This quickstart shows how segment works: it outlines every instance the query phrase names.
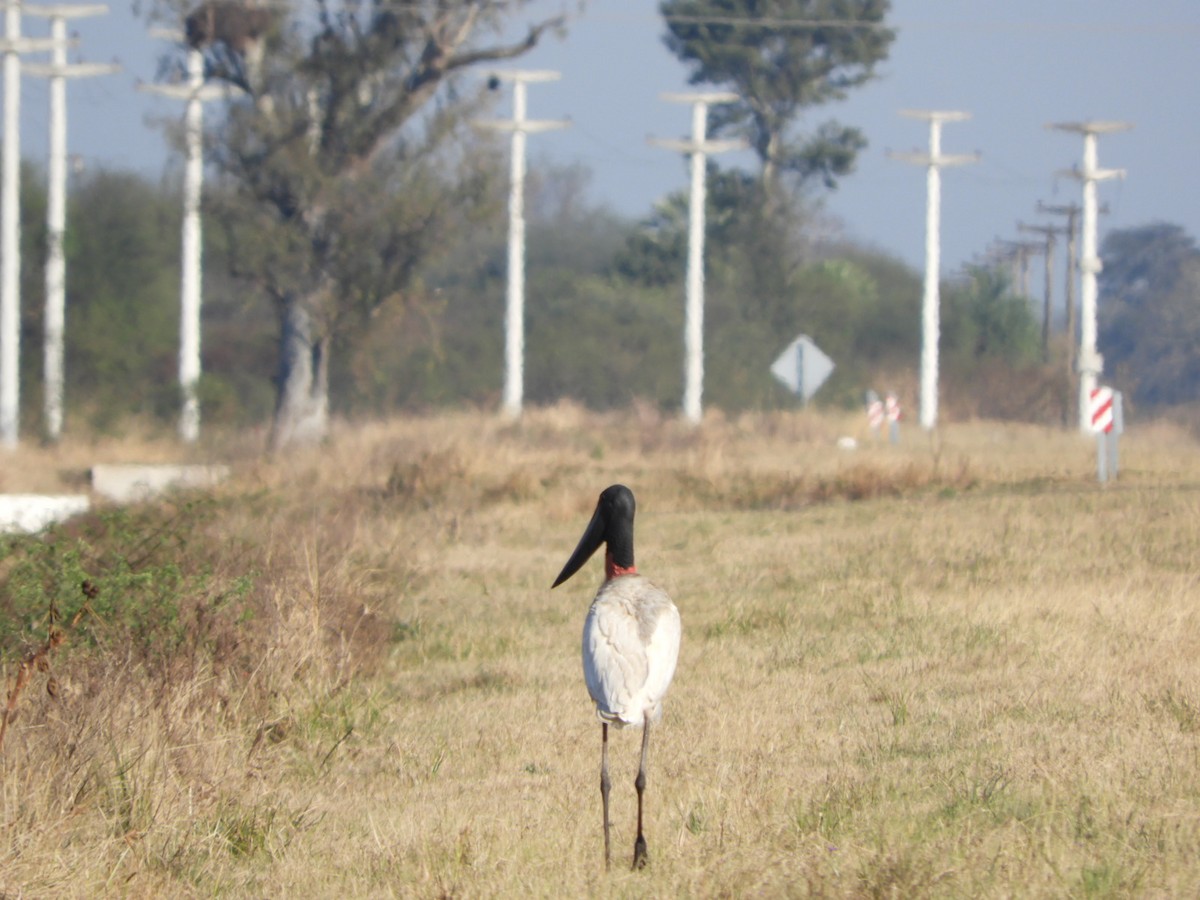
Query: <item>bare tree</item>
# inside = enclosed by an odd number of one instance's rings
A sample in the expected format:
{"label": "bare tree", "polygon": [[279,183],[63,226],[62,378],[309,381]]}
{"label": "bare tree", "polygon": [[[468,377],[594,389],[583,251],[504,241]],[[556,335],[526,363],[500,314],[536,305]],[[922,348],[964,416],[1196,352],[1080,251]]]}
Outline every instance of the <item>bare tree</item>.
{"label": "bare tree", "polygon": [[257,75],[261,68],[263,41],[275,20],[273,9],[250,5],[236,0],[207,0],[188,13],[184,21],[184,32],[189,48],[208,51],[218,62],[217,68],[228,79],[247,91],[252,91],[252,80],[257,81]]}
{"label": "bare tree", "polygon": [[189,45],[205,52],[207,76],[241,88],[210,136],[215,164],[224,179],[220,214],[232,234],[236,273],[250,280],[277,305],[280,323],[276,403],[270,438],[272,450],[322,439],[328,430],[330,357],[336,338],[346,336],[387,302],[411,300],[413,274],[464,205],[481,195],[484,172],[463,152],[463,113],[483,89],[462,90],[454,76],[470,68],[515,58],[532,49],[549,30],[563,28],[561,16],[529,22],[516,38],[508,37],[528,0],[328,0],[272,6],[209,0],[185,15]]}

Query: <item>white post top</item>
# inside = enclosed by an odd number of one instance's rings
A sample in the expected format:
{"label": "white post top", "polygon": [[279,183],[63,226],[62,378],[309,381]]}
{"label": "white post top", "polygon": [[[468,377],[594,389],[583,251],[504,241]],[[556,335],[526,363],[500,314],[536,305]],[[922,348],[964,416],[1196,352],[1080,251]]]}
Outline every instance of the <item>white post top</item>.
{"label": "white post top", "polygon": [[729,103],[737,101],[741,97],[737,93],[725,91],[711,91],[709,92],[665,92],[660,94],[660,98],[666,102],[687,103]]}
{"label": "white post top", "polygon": [[148,34],[153,38],[181,43],[185,42],[185,32],[181,29],[162,26],[153,26],[148,29]]}
{"label": "white post top", "polygon": [[561,73],[553,70],[493,70],[486,73],[487,77],[503,81],[522,82],[531,83],[556,81],[561,79]]}
{"label": "white post top", "polygon": [[1074,122],[1048,123],[1045,127],[1051,130],[1057,130],[1077,133],[1086,135],[1091,134],[1100,134],[1115,133],[1130,130],[1135,126],[1131,122],[1112,120],[1084,120],[1086,121]]}
{"label": "white post top", "polygon": [[101,76],[120,72],[122,67],[119,63],[78,63],[63,65],[32,63],[26,63],[21,67],[25,73],[39,77],[65,77],[69,78]]}
{"label": "white post top", "polygon": [[11,38],[5,37],[0,39],[0,53],[25,53],[49,51],[54,49],[57,42],[51,38],[37,38],[23,37]]}
{"label": "white post top", "polygon": [[44,18],[61,18],[68,19],[106,15],[109,11],[109,7],[104,4],[53,4],[49,5],[29,6],[23,7],[23,12],[27,15]]}
{"label": "white post top", "polygon": [[904,117],[930,121],[946,122],[951,121],[963,121],[971,118],[971,113],[963,111],[933,110],[901,109],[898,114]]}

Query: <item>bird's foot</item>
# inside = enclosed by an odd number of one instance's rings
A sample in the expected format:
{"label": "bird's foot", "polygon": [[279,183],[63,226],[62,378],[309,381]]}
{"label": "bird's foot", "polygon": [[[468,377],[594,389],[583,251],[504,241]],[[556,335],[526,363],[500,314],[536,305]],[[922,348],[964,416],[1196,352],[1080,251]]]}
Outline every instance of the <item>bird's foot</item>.
{"label": "bird's foot", "polygon": [[635,843],[634,854],[632,866],[632,870],[638,870],[644,868],[648,863],[648,858],[647,845],[644,837],[639,835]]}

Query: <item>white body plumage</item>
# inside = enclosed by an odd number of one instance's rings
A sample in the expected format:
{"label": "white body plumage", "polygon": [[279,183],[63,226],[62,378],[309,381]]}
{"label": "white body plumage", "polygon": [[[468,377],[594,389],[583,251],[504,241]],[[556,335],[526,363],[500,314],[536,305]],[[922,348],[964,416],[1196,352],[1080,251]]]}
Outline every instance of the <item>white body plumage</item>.
{"label": "white body plumage", "polygon": [[646,719],[656,723],[661,717],[663,701],[674,674],[677,662],[681,635],[680,613],[666,593],[641,575],[627,574],[606,580],[592,602],[583,629],[582,656],[585,681],[601,721],[620,727],[631,725],[641,727]]}

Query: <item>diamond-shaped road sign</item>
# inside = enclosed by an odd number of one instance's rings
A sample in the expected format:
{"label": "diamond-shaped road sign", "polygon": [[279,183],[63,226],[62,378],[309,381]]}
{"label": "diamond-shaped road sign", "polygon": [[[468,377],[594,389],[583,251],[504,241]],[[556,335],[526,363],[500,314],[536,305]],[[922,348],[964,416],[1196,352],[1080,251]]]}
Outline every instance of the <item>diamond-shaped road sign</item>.
{"label": "diamond-shaped road sign", "polygon": [[800,335],[778,356],[771,366],[770,370],[774,377],[807,402],[829,376],[835,367],[833,361],[820,350],[807,335]]}

